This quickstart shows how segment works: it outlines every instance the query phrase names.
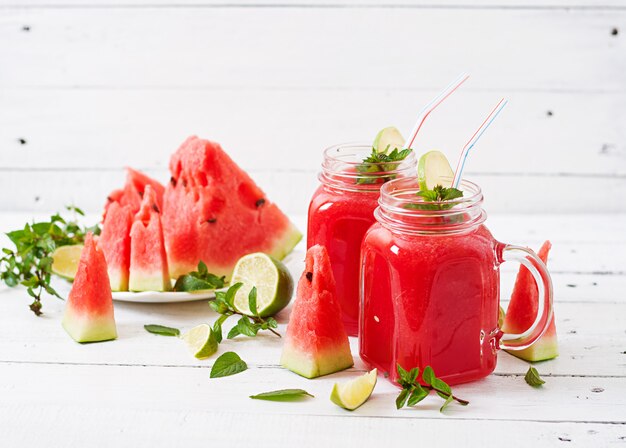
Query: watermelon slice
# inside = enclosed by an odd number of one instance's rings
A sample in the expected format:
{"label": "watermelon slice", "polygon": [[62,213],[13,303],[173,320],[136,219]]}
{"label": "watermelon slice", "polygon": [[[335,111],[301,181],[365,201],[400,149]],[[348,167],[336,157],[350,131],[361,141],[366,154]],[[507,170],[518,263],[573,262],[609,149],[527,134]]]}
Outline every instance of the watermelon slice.
{"label": "watermelon slice", "polygon": [[262,252],[281,260],[299,241],[302,235],[276,205],[271,202],[252,180],[222,149],[220,145],[194,136],[187,139],[172,157],[170,163],[171,179],[165,190],[162,218],[170,272],[174,278],[196,269],[199,261],[203,260],[211,273],[229,277],[238,259],[247,253]]}
{"label": "watermelon slice", "polygon": [[145,190],[148,185],[154,190],[157,198],[157,204],[160,208],[162,204],[165,187],[154,179],[141,172],[128,167],[127,170],[127,176],[125,185],[123,189],[115,190],[109,194],[105,208],[104,219],[106,219],[106,215],[111,204],[116,202],[124,206],[128,206],[133,214],[139,211]]}
{"label": "watermelon slice", "polygon": [[104,254],[107,262],[110,283],[112,291],[127,291],[129,285],[130,253],[131,245],[130,234],[131,226],[133,222],[133,214],[129,206],[124,206],[114,201],[108,208],[100,237],[98,243]]}
{"label": "watermelon slice", "polygon": [[351,367],[353,363],[347,334],[341,319],[341,311],[339,302],[336,296],[334,279],[328,254],[324,246],[314,245],[307,252],[304,271],[299,281],[295,303],[292,310],[281,359],[281,365],[307,378],[312,378],[336,372]]}
{"label": "watermelon slice", "polygon": [[[537,286],[528,268],[521,266],[518,273],[509,305],[505,315],[502,330],[507,333],[521,333],[528,329],[533,323],[537,314],[539,299]],[[554,358],[559,355],[554,313],[553,314],[548,329],[532,346],[522,350],[513,350],[507,351],[512,355],[528,361],[540,361]],[[550,241],[545,241],[537,254],[546,265],[551,245]]]}
{"label": "watermelon slice", "polygon": [[135,216],[130,232],[131,244],[130,257],[129,290],[134,291],[164,291],[169,290],[171,286],[163,235],[160,210],[157,204],[158,198],[151,186],[146,185],[140,209]]}
{"label": "watermelon slice", "polygon": [[103,252],[97,247],[92,233],[88,233],[85,239],[76,275],[68,297],[62,322],[63,327],[72,338],[78,342],[93,342],[113,339],[117,337],[112,298],[107,270],[107,266]]}

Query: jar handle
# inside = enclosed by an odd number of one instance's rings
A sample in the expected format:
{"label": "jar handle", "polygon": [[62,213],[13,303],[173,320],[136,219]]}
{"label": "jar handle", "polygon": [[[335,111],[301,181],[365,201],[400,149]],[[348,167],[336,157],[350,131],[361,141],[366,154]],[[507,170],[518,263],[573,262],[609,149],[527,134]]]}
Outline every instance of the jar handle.
{"label": "jar handle", "polygon": [[553,312],[553,291],[551,278],[544,262],[539,258],[535,252],[525,247],[510,245],[502,245],[500,257],[502,262],[511,261],[511,260],[520,262],[532,275],[537,285],[539,296],[537,314],[532,325],[522,333],[504,333],[500,330],[499,348],[509,350],[521,350],[527,348],[539,339],[547,329],[551,321]]}

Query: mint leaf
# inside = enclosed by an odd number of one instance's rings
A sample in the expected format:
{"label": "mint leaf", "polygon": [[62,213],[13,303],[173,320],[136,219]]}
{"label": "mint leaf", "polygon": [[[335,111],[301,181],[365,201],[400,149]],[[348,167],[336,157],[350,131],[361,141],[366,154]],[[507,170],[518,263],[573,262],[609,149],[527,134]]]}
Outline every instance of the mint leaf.
{"label": "mint leaf", "polygon": [[256,303],[257,295],[257,291],[256,287],[252,287],[248,296],[249,306],[250,312],[256,316],[258,316],[257,301]]}
{"label": "mint leaf", "polygon": [[225,283],[225,276],[220,277],[208,272],[206,264],[201,260],[198,265],[198,270],[181,276],[176,281],[173,290],[181,292],[189,292],[203,290],[211,290],[223,288]]}
{"label": "mint leaf", "polygon": [[229,307],[233,308],[234,306],[234,302],[235,296],[237,292],[243,285],[243,283],[239,282],[235,284],[230,286],[226,292],[224,298],[225,302],[227,303]]}
{"label": "mint leaf", "polygon": [[155,334],[165,336],[174,336],[178,337],[180,334],[180,330],[176,328],[170,327],[154,324],[150,324],[148,325],[144,325],[144,329],[149,332]]}
{"label": "mint leaf", "polygon": [[429,385],[432,385],[434,379],[436,378],[433,370],[430,366],[426,366],[423,371],[422,378],[425,383]]}
{"label": "mint leaf", "polygon": [[[362,163],[356,166],[356,171],[364,175],[358,177],[356,183],[359,184],[373,184],[390,180],[395,178],[396,176],[392,174],[386,175],[380,175],[396,170],[400,164],[412,151],[412,149],[405,149],[399,150],[396,148],[387,155],[388,146],[384,151],[378,151],[374,148],[369,156],[363,159]],[[373,174],[378,173],[377,175],[368,176],[367,174]]]}
{"label": "mint leaf", "polygon": [[463,192],[455,188],[447,188],[437,184],[432,190],[420,190],[415,195],[423,198],[424,202],[420,202],[405,204],[404,208],[408,209],[431,210],[446,210],[451,208],[457,204],[444,202],[463,197]]}
{"label": "mint leaf", "polygon": [[453,399],[452,395],[449,395],[445,400],[445,401],[443,404],[440,408],[440,412],[443,412],[447,407],[454,399]]}
{"label": "mint leaf", "polygon": [[283,390],[278,390],[266,392],[250,396],[251,399],[274,401],[292,401],[303,398],[308,397],[314,397],[313,395],[302,389],[281,389]]}
{"label": "mint leaf", "polygon": [[414,388],[409,397],[407,402],[408,406],[413,406],[420,402],[421,401],[426,397],[429,395],[429,391],[423,388],[418,384],[414,387]]}
{"label": "mint leaf", "polygon": [[215,378],[229,376],[245,371],[247,369],[247,365],[235,352],[226,352],[217,358],[211,370],[210,375],[211,378]]}
{"label": "mint leaf", "polygon": [[546,383],[545,382],[545,381],[541,379],[541,378],[537,370],[533,366],[529,366],[529,368],[525,376],[525,380],[527,384],[533,387],[539,387]]}
{"label": "mint leaf", "polygon": [[400,409],[405,406],[411,392],[411,389],[406,389],[405,387],[400,393],[396,399],[396,405],[397,409]]}

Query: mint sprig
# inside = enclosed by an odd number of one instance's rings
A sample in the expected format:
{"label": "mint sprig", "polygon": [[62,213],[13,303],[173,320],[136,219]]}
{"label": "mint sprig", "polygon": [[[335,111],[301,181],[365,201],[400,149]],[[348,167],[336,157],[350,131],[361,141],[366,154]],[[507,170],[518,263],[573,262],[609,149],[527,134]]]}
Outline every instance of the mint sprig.
{"label": "mint sprig", "polygon": [[229,376],[245,371],[248,367],[246,363],[234,352],[226,352],[217,358],[211,369],[210,376],[211,378],[215,378]]}
{"label": "mint sprig", "polygon": [[306,391],[302,389],[281,389],[283,390],[278,390],[261,393],[255,395],[251,395],[250,398],[259,400],[276,401],[295,401],[302,398],[309,397],[315,398],[314,396]]}
{"label": "mint sprig", "polygon": [[173,290],[181,292],[183,291],[188,292],[203,290],[211,290],[223,288],[225,284],[225,276],[219,277],[209,272],[206,265],[203,261],[199,261],[197,271],[191,272],[181,276],[176,280]]}
{"label": "mint sprig", "polygon": [[373,184],[378,183],[381,178],[384,183],[397,177],[393,174],[382,176],[367,176],[366,173],[385,173],[397,169],[399,163],[405,159],[412,151],[412,149],[401,149],[395,148],[389,153],[386,152],[390,149],[390,145],[383,151],[378,151],[374,148],[369,156],[363,159],[362,163],[356,166],[356,171],[364,175],[358,177],[356,183],[359,184]]}
{"label": "mint sprig", "polygon": [[456,203],[445,203],[449,201],[463,197],[463,191],[452,187],[444,187],[438,184],[431,190],[421,190],[416,193],[416,196],[421,196],[425,201],[421,203],[411,203],[404,205],[404,208],[410,209],[427,210],[446,210],[452,208]]}
{"label": "mint sprig", "polygon": [[427,365],[422,374],[422,381],[427,385],[421,385],[418,379],[419,377],[420,369],[416,367],[407,372],[399,363],[397,369],[399,376],[399,383],[402,389],[396,400],[396,408],[400,409],[405,406],[413,407],[429,395],[431,391],[435,391],[439,396],[445,400],[440,409],[441,413],[453,400],[464,406],[468,405],[469,401],[464,400],[454,396],[449,385],[437,377],[431,367]]}
{"label": "mint sprig", "polygon": [[219,343],[223,339],[222,331],[222,325],[228,318],[234,315],[241,316],[236,325],[228,333],[227,338],[232,339],[240,335],[251,337],[256,336],[260,330],[267,330],[279,337],[282,336],[275,330],[278,326],[277,321],[271,317],[265,319],[259,316],[256,301],[257,292],[256,287],[252,288],[248,296],[249,309],[253,311],[254,315],[250,316],[244,314],[238,311],[234,306],[235,296],[237,292],[243,285],[242,283],[236,283],[229,287],[227,291],[216,291],[214,299],[210,300],[209,304],[212,309],[221,315],[213,325],[213,330]]}
{"label": "mint sprig", "polygon": [[15,249],[3,248],[0,260],[0,280],[10,287],[21,285],[25,287],[29,296],[34,299],[29,308],[38,316],[42,314],[42,307],[41,298],[44,292],[62,299],[55,289],[51,287],[52,265],[53,261],[52,256],[55,249],[62,246],[79,244],[83,243],[87,233],[91,232],[97,235],[101,233],[98,224],[90,227],[81,226],[77,221],[77,216],[84,216],[84,212],[79,208],[72,205],[65,208],[75,215],[70,219],[64,218],[58,213],[51,216],[49,220],[25,224],[24,228],[8,232],[7,234]]}
{"label": "mint sprig", "polygon": [[147,324],[149,325],[144,325],[144,329],[150,333],[165,336],[172,336],[176,337],[180,336],[180,330],[176,328],[164,326],[156,324]]}

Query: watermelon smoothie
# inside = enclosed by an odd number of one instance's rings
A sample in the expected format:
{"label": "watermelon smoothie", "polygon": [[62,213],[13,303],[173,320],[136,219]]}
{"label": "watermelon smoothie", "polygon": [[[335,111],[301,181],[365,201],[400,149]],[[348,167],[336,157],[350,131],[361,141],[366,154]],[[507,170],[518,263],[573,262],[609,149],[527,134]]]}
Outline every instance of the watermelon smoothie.
{"label": "watermelon smoothie", "polygon": [[[365,164],[361,161],[371,153],[371,145],[363,144],[342,144],[328,148],[324,153],[324,159],[319,179],[321,184],[314,193],[309,206],[308,214],[307,249],[317,244],[325,246],[329,255],[336,284],[337,296],[341,306],[342,320],[349,335],[356,336],[358,332],[359,306],[359,282],[360,268],[359,259],[362,240],[368,228],[375,222],[374,211],[378,205],[380,188],[387,180],[416,174],[416,161],[412,152],[404,161],[387,164],[388,171],[383,171],[375,164]],[[360,173],[367,170],[366,175]]]}
{"label": "watermelon smoothie", "polygon": [[[498,348],[519,349],[527,347],[537,340],[549,325],[552,306],[552,288],[545,265],[528,249],[502,244],[495,240],[485,225],[486,214],[481,207],[483,197],[478,186],[464,181],[461,186],[465,197],[447,202],[444,210],[425,210],[436,203],[424,203],[415,194],[420,189],[416,179],[400,179],[387,183],[382,190],[380,204],[375,213],[377,221],[365,235],[362,246],[362,303],[360,319],[360,355],[367,364],[389,374],[389,380],[397,382],[397,363],[406,369],[431,366],[438,377],[451,384],[463,383],[485,377],[495,369]],[[500,277],[499,265],[506,260],[517,260],[526,266],[532,266],[542,299],[534,325],[521,334],[504,334],[498,326]]]}

